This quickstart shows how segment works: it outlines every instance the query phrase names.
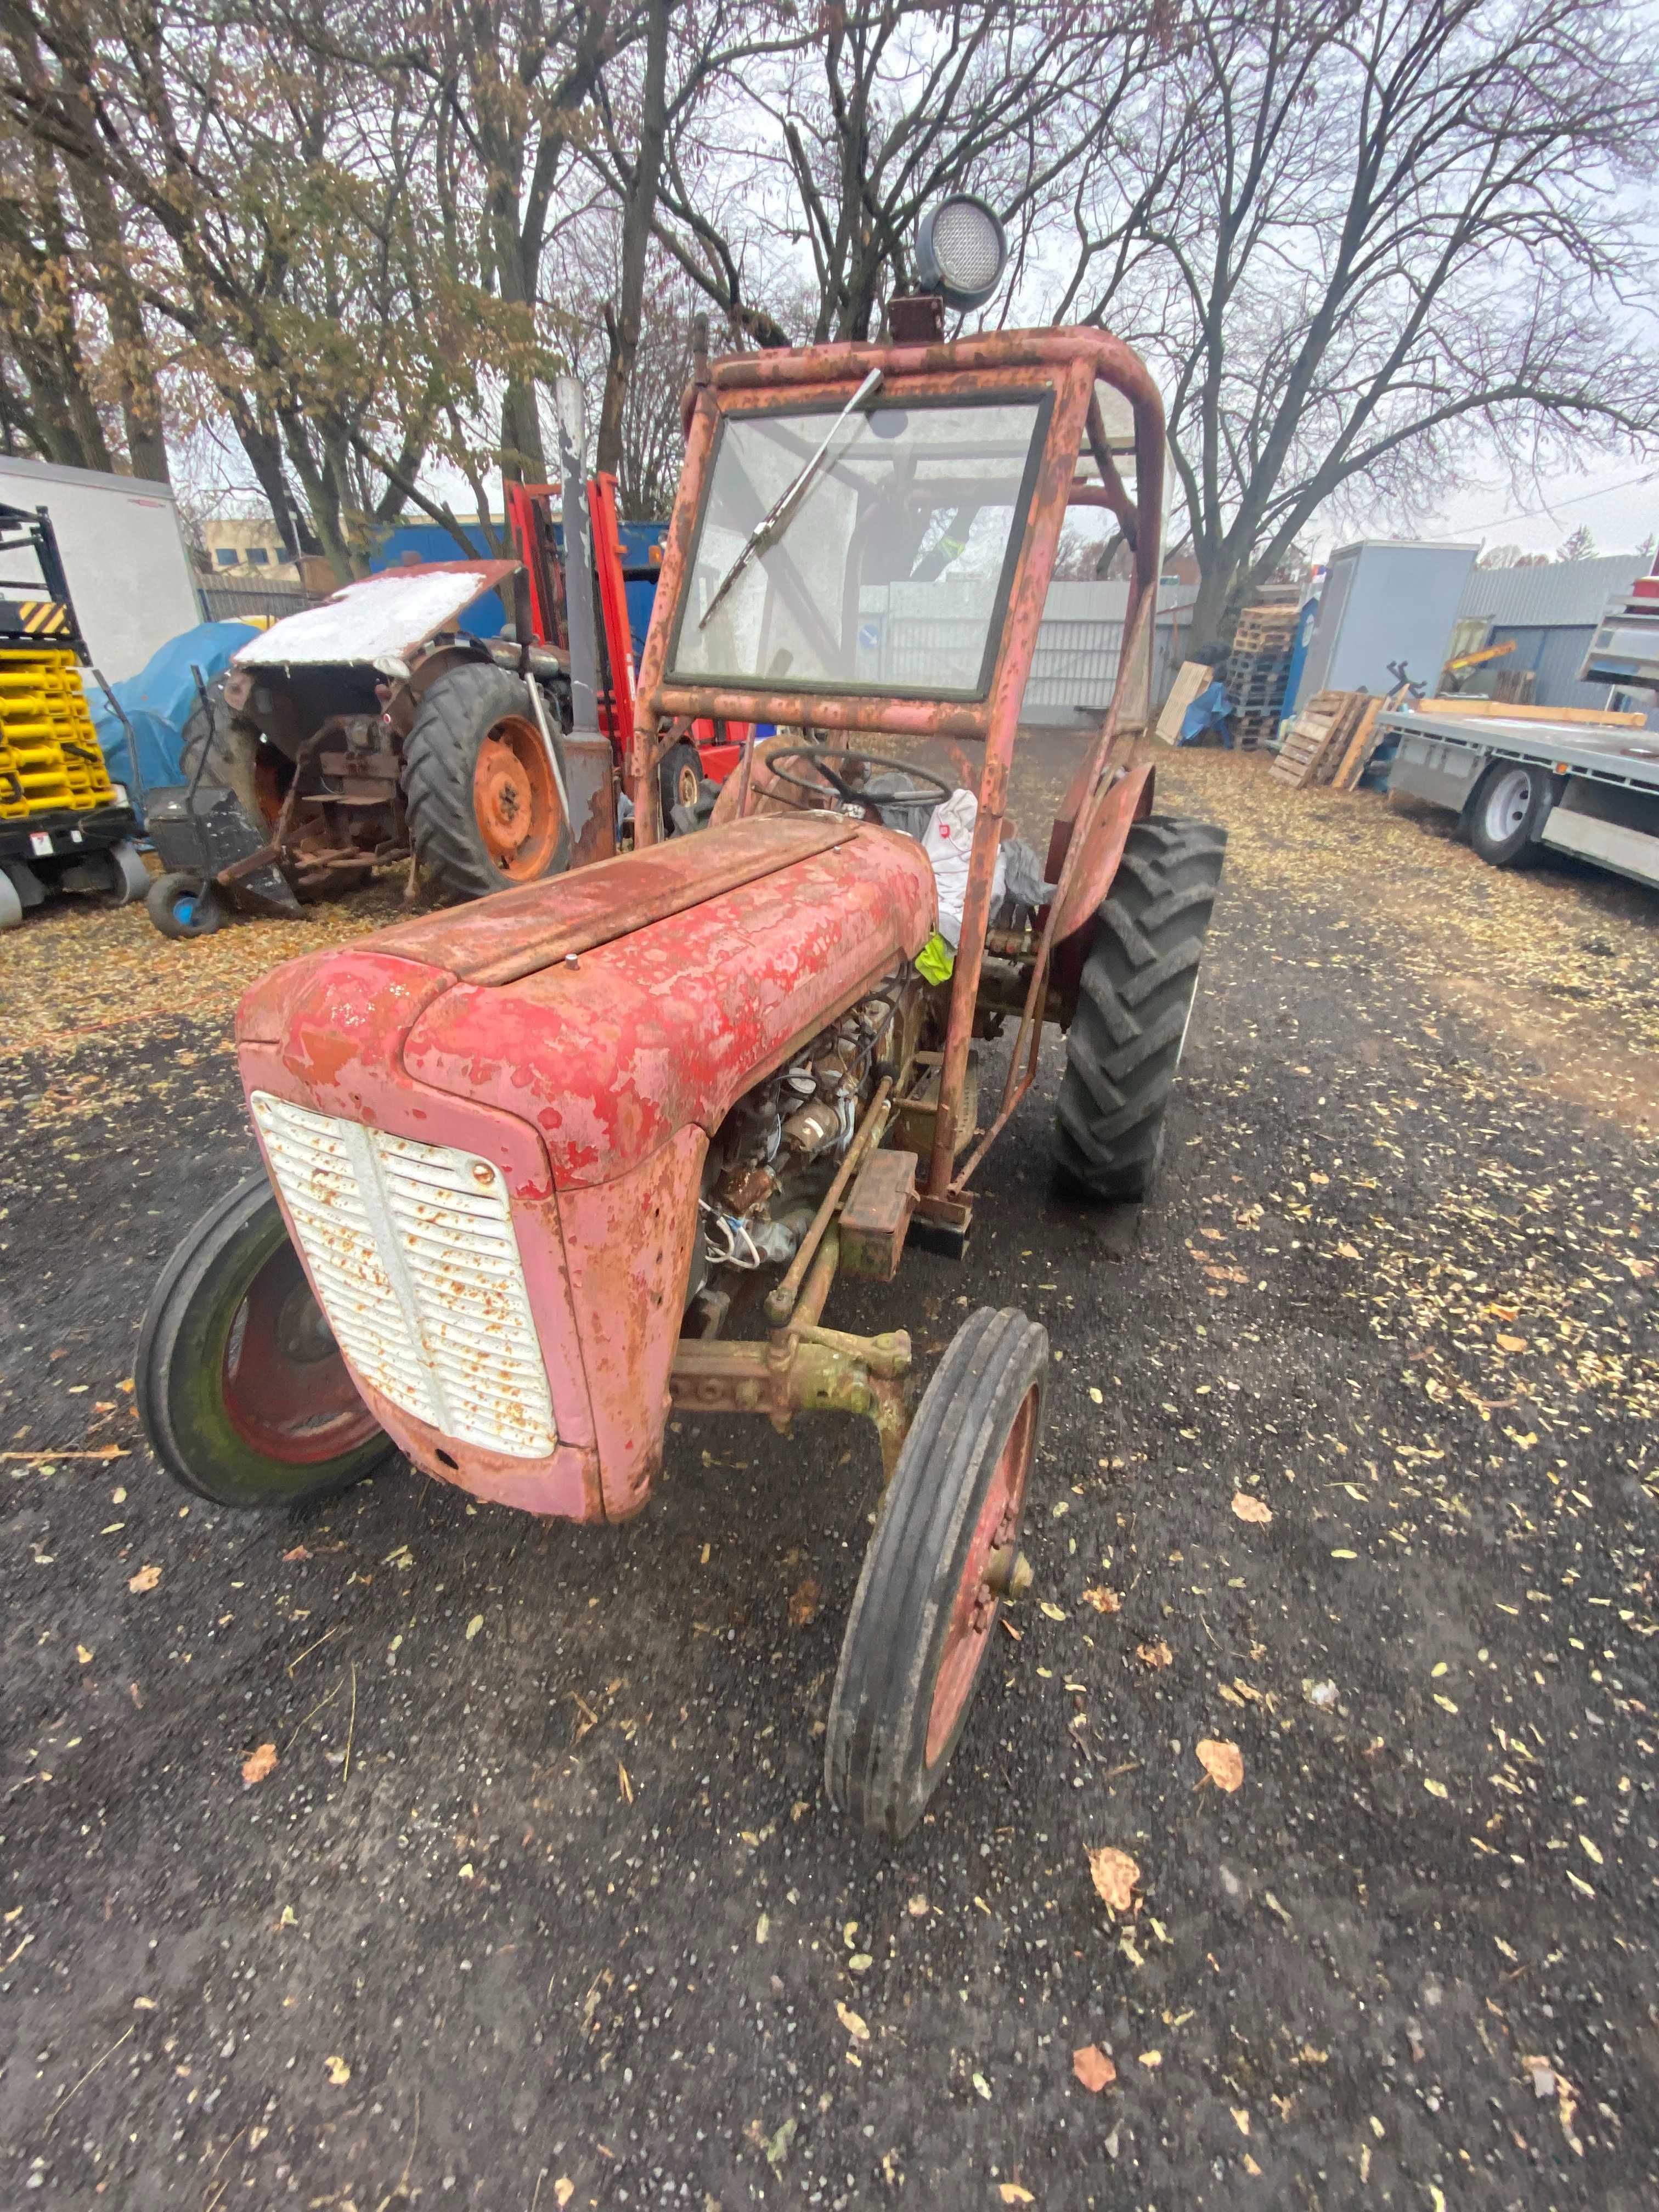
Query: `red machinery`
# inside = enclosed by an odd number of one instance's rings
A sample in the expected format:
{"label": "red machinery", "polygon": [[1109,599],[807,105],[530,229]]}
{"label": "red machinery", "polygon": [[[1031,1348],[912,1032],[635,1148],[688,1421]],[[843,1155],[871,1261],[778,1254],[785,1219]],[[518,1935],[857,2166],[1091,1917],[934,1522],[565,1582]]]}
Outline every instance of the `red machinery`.
{"label": "red machinery", "polygon": [[[1164,452],[1159,398],[1129,348],[1094,328],[1002,332],[944,343],[939,299],[896,305],[894,341],[736,356],[702,375],[635,706],[629,766],[639,845],[606,865],[392,929],[268,974],[238,1010],[240,1067],[267,1170],[216,1206],[178,1249],[150,1302],[137,1359],[139,1401],[155,1453],[180,1481],[226,1504],[275,1504],[329,1491],[395,1462],[517,1509],[588,1522],[625,1519],[650,1498],[673,1407],[790,1423],[803,1412],[860,1414],[877,1432],[886,1487],[846,1628],[825,1742],[829,1794],[864,1825],[900,1836],[918,1820],[961,1732],[1002,1601],[1023,1583],[1018,1538],[1038,1448],[1049,1352],[1044,1329],[1012,1308],[969,1314],[917,1401],[907,1332],[852,1334],[823,1321],[837,1273],[890,1280],[912,1232],[960,1250],[988,1149],[1031,1085],[1045,1024],[1066,1033],[1055,1146],[1064,1176],[1084,1198],[1141,1198],[1153,1183],[1222,863],[1224,833],[1153,813],[1152,768],[1133,743],[1147,720]],[[1035,906],[1003,890],[1008,767],[1067,503],[1105,498],[1134,549],[1125,645],[1110,708],[1058,815]],[[788,725],[804,735],[750,744],[705,835],[662,842],[658,769],[694,721],[731,717]],[[945,797],[972,838],[957,920],[910,824]],[[947,741],[977,809],[930,771],[862,749],[900,737]],[[973,1038],[1008,1040],[1001,1097],[978,1129]],[[984,272],[986,212],[961,201],[941,252]]]}
{"label": "red machinery", "polygon": [[[621,773],[632,733],[635,706],[635,668],[626,587],[630,576],[624,560],[614,476],[603,472],[586,479],[586,504],[599,611],[598,690],[599,726],[611,743],[615,764]],[[565,651],[569,647],[563,565],[556,546],[552,520],[561,486],[514,483],[506,485],[506,521],[511,544],[529,579],[530,611],[534,641]],[[663,817],[683,830],[692,826],[707,784],[721,785],[738,764],[748,725],[695,717],[658,764],[659,801]],[[655,582],[655,566],[645,572]]]}

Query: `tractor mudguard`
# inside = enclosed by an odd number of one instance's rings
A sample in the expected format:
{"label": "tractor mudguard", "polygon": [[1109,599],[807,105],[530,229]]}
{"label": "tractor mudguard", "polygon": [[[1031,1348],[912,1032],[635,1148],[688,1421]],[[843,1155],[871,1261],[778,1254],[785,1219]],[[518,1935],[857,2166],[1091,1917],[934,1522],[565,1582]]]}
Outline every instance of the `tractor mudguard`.
{"label": "tractor mudguard", "polygon": [[659,1462],[708,1139],[738,1097],[919,950],[935,924],[933,871],[915,841],[841,816],[745,820],[384,931],[367,941],[275,969],[244,997],[236,1021],[242,1080],[292,1235],[374,1417],[416,1467],[481,1496],[574,1520],[621,1519],[645,1504]]}
{"label": "tractor mudguard", "polygon": [[[269,842],[267,834],[254,823],[235,792],[204,780],[192,789],[184,785],[161,787],[147,795],[146,829],[167,872],[185,872],[210,879],[226,868],[256,854]],[[258,910],[285,915],[298,915],[300,903],[286,878],[274,864],[268,864],[229,887],[232,899]]]}

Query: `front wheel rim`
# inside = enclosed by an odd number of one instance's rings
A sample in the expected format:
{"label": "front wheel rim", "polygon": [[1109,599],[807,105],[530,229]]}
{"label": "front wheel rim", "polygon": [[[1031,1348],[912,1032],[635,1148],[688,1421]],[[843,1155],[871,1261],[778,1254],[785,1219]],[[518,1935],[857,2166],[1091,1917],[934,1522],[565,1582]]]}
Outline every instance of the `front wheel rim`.
{"label": "front wheel rim", "polygon": [[1532,778],[1525,769],[1514,769],[1495,779],[1485,805],[1485,828],[1489,840],[1494,843],[1503,843],[1519,832],[1524,824],[1532,803]]}
{"label": "front wheel rim", "polygon": [[224,1415],[236,1435],[250,1449],[284,1466],[307,1468],[341,1458],[360,1448],[378,1432],[378,1425],[359,1395],[292,1247],[286,1240],[259,1267],[225,1319],[218,1376]]}
{"label": "front wheel rim", "polygon": [[947,1753],[971,1695],[1000,1606],[1000,1594],[989,1579],[993,1553],[1012,1547],[1018,1533],[1035,1440],[1037,1399],[1035,1383],[1023,1399],[1002,1447],[974,1525],[962,1571],[951,1603],[929,1709],[924,1755],[925,1765],[931,1769]]}
{"label": "front wheel rim", "polygon": [[492,866],[509,881],[532,881],[545,874],[556,854],[565,823],[548,753],[538,730],[523,716],[507,715],[493,723],[480,745],[473,776],[473,803],[478,830]]}

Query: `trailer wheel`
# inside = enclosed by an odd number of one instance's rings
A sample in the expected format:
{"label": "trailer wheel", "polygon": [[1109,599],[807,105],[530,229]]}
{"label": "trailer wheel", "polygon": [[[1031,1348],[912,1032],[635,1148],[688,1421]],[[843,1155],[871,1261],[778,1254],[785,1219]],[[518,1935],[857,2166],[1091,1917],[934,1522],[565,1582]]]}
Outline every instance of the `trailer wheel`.
{"label": "trailer wheel", "polygon": [[147,913],[156,929],[164,936],[177,939],[200,938],[217,931],[226,918],[226,907],[215,888],[193,872],[176,871],[164,873],[149,883],[145,899]]}
{"label": "trailer wheel", "polygon": [[206,685],[209,714],[204,714],[199,696],[185,720],[181,741],[180,771],[182,782],[188,786],[195,778],[204,749],[208,757],[202,769],[204,780],[234,790],[251,821],[264,831],[275,826],[295,766],[277,747],[264,741],[257,725],[230,709],[223,699],[224,672]]}
{"label": "trailer wheel", "polygon": [[[562,872],[570,864],[570,829],[524,683],[490,663],[467,662],[447,670],[422,696],[404,748],[404,781],[411,838],[422,868],[453,894],[471,899]],[[568,785],[559,732],[550,732],[565,791]]]}
{"label": "trailer wheel", "polygon": [[163,1465],[185,1487],[225,1507],[272,1508],[325,1496],[392,1465],[398,1454],[360,1398],[306,1276],[264,1172],[245,1182],[198,1221],[168,1261],[144,1315],[135,1372],[137,1403],[150,1445]]}
{"label": "trailer wheel", "polygon": [[1176,817],[1152,817],[1131,828],[1117,875],[1097,918],[1094,942],[1082,969],[1078,1008],[1066,1036],[1066,1065],[1060,1085],[1054,1141],[1056,1163],[1066,1179],[1094,1198],[1115,1202],[1145,1199],[1155,1182],[1163,1150],[1166,1113],[1194,1000],[1204,943],[1222,872],[1227,833],[1218,827]]}
{"label": "trailer wheel", "polygon": [[9,871],[0,866],[0,931],[21,927],[24,911],[23,899]]}
{"label": "trailer wheel", "polygon": [[826,1782],[831,1801],[861,1826],[898,1839],[913,1829],[940,1779],[963,1727],[1015,1560],[1028,1480],[1039,1434],[1049,1354],[1047,1332],[1016,1310],[979,1309],[954,1337],[917,1408],[871,1539],[843,1640],[826,1735]]}
{"label": "trailer wheel", "polygon": [[1527,866],[1538,857],[1534,830],[1549,805],[1549,780],[1539,769],[1498,761],[1486,771],[1469,803],[1468,833],[1474,851],[1494,867]]}

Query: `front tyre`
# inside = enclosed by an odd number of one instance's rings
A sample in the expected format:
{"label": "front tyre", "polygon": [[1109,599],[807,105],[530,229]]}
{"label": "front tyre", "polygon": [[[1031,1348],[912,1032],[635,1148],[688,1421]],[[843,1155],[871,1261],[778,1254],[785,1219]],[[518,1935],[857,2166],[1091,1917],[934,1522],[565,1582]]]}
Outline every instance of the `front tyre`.
{"label": "front tyre", "polygon": [[[411,840],[422,870],[455,896],[471,899],[560,873],[570,865],[571,831],[525,682],[489,662],[464,662],[439,677],[422,697],[404,750],[404,784]],[[562,750],[556,729],[549,731],[562,777]]]}
{"label": "front tyre", "polygon": [[938,1785],[964,1723],[1015,1559],[1030,1473],[1038,1440],[1049,1353],[1046,1331],[1015,1310],[979,1309],[957,1332],[925,1392],[906,1437],[868,1548],[843,1640],[826,1737],[826,1782],[830,1800],[858,1825],[897,1840],[913,1829]]}
{"label": "front tyre", "polygon": [[1191,820],[1153,816],[1132,826],[1116,878],[1097,915],[1094,941],[1082,969],[1079,1002],[1066,1039],[1066,1065],[1060,1085],[1054,1141],[1056,1163],[1066,1179],[1093,1197],[1106,1201],[1142,1200],[1155,1183],[1163,1151],[1166,1113],[1184,1045],[1227,840],[1225,830]]}
{"label": "front tyre", "polygon": [[395,1464],[397,1453],[358,1395],[294,1249],[267,1177],[260,1171],[208,1211],[175,1250],[152,1295],[141,1332],[136,1372],[137,1401],[155,1456],[185,1487],[222,1506],[278,1508],[331,1494]]}

